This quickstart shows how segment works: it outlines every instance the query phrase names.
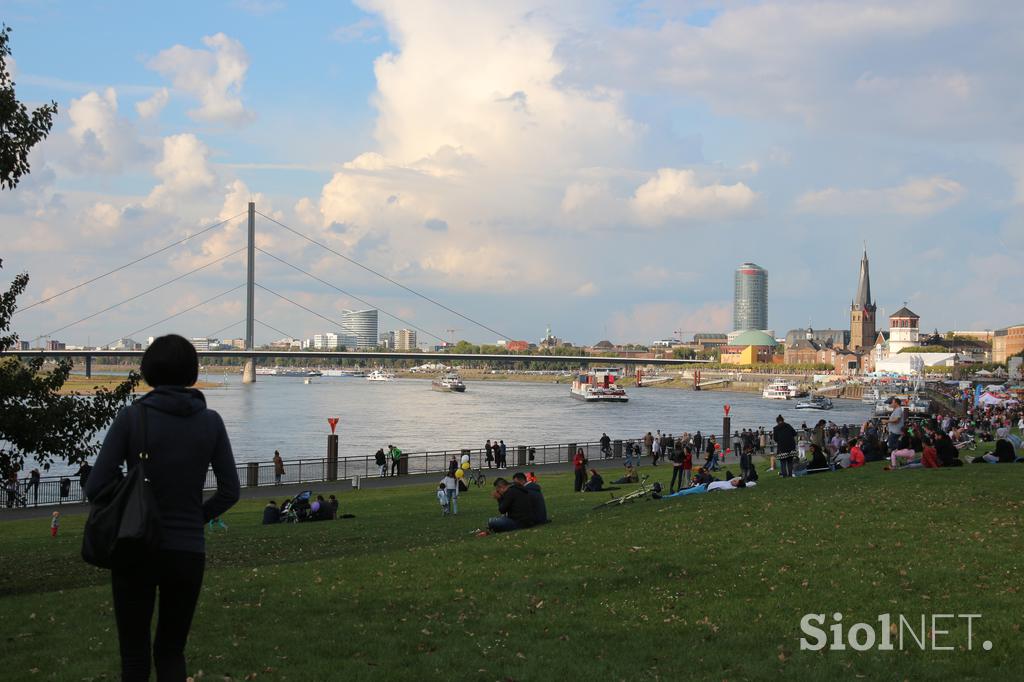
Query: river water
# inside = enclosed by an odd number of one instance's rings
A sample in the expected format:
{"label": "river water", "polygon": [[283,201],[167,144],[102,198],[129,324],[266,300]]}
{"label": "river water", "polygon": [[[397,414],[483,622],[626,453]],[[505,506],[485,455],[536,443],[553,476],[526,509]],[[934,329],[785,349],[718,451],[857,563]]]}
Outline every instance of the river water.
{"label": "river water", "polygon": [[630,389],[628,404],[586,404],[570,397],[567,385],[497,381],[468,383],[465,394],[434,392],[428,380],[399,379],[389,382],[370,382],[358,377],[321,377],[306,385],[301,378],[260,377],[256,384],[242,385],[239,377],[231,375],[223,387],[205,391],[209,405],[224,417],[238,461],[268,461],[277,448],[285,459],[326,456],[327,417],[339,417],[339,456],[366,456],[392,442],[407,452],[483,446],[486,439],[502,439],[509,445],[597,441],[604,431],[614,439],[636,438],[657,429],[677,434],[683,431],[721,432],[724,403],[730,403],[733,429],[771,425],[780,413],[797,428],[804,420],[812,424],[822,417],[841,423],[860,423],[870,416],[872,406],[853,401],[835,401],[836,408],[826,413],[794,410],[797,401],[768,401],[754,394],[648,388]]}
{"label": "river water", "polygon": [[[731,405],[732,429],[773,425],[779,413],[797,428],[805,421],[812,425],[821,417],[840,423],[860,423],[870,416],[872,406],[857,401],[835,400],[835,409],[828,412],[796,411],[796,401],[768,401],[756,394],[649,388],[630,388],[628,404],[586,404],[570,397],[568,385],[503,381],[468,381],[465,394],[433,392],[429,380],[399,379],[389,382],[371,382],[359,377],[317,377],[308,385],[301,378],[260,376],[255,384],[243,385],[239,374],[201,376],[204,381],[224,384],[204,391],[209,406],[222,415],[230,436],[237,461],[269,461],[277,448],[285,459],[326,457],[326,437],[330,432],[327,417],[338,417],[339,453],[341,457],[365,457],[392,442],[406,452],[483,447],[486,439],[502,439],[511,446],[597,441],[604,431],[613,439],[639,438],[648,431],[721,433],[724,403]],[[66,469],[59,465],[51,468],[50,475],[63,473]]]}

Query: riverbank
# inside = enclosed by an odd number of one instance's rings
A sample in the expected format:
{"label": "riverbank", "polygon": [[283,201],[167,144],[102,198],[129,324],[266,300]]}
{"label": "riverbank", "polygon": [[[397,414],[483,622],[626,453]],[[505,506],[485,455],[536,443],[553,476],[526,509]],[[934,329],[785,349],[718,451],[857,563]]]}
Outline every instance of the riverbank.
{"label": "riverbank", "polygon": [[[93,395],[100,389],[112,390],[125,380],[124,375],[110,375],[94,373],[92,377],[87,377],[75,374],[71,375],[62,387],[59,393],[61,395],[69,395],[73,393],[84,395]],[[201,390],[205,390],[219,387],[223,384],[218,382],[198,381],[194,387]],[[142,380],[136,388],[136,393],[144,393],[150,391],[151,387]]]}

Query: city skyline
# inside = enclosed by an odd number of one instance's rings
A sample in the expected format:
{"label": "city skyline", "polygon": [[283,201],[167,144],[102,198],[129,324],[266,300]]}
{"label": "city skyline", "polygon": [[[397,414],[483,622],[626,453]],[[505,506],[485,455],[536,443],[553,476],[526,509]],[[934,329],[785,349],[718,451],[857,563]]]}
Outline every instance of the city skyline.
{"label": "city skyline", "polygon": [[[466,11],[444,4],[365,1],[349,6],[224,2],[181,17],[170,8],[103,5],[19,6],[9,17],[18,94],[29,103],[56,99],[61,109],[52,135],[33,155],[33,172],[0,209],[5,282],[23,269],[33,276],[22,307],[244,210],[250,198],[266,214],[506,335],[536,342],[549,319],[566,340],[650,343],[676,331],[728,331],[732,315],[731,276],[736,264],[750,258],[772,273],[770,326],[778,332],[806,326],[837,328],[849,325],[850,286],[865,239],[871,249],[874,296],[880,322],[906,300],[930,329],[998,328],[1024,320],[1024,302],[991,293],[1012,290],[1012,273],[1024,254],[1024,165],[999,139],[1020,139],[1011,99],[1021,47],[991,38],[969,59],[941,48],[952,34],[962,41],[1004,34],[1022,10],[1009,3],[984,12],[967,3],[831,4],[809,11],[803,3],[628,5],[513,2]],[[244,217],[159,258],[16,316],[14,328],[28,340],[234,251],[244,243]],[[493,344],[496,335],[369,276],[260,217],[257,237],[262,248],[435,335]],[[235,285],[244,277],[240,255],[58,335],[70,342],[105,344]],[[257,254],[257,279],[332,320],[369,305],[301,277],[264,254]],[[172,331],[200,338],[245,315],[243,295],[219,299],[144,335]],[[261,321],[297,338],[324,327],[322,320],[258,290]],[[99,52],[89,45],[111,25],[126,27]],[[48,49],[55,40],[79,56],[71,62]],[[283,335],[258,324],[257,341],[273,341]],[[825,39],[829,26],[844,26],[843,44]],[[409,326],[381,313],[380,330]]]}

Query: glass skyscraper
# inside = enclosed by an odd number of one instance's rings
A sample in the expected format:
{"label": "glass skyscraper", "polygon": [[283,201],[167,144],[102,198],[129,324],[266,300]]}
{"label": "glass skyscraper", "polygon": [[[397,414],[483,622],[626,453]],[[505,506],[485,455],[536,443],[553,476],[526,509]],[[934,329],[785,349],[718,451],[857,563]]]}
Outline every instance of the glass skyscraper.
{"label": "glass skyscraper", "polygon": [[768,298],[768,271],[753,263],[747,262],[740,265],[735,272],[734,305],[733,327],[735,331],[752,330],[766,330],[768,326],[767,302]]}
{"label": "glass skyscraper", "polygon": [[342,314],[341,321],[343,325],[342,334],[354,337],[356,350],[374,349],[378,343],[378,311],[374,309],[358,311],[346,311]]}

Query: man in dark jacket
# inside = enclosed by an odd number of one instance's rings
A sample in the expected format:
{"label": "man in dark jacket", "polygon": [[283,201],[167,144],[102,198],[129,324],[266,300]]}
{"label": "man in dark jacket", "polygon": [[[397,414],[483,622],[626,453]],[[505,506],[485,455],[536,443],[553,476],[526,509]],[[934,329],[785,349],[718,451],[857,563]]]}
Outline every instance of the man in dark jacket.
{"label": "man in dark jacket", "polygon": [[491,518],[488,522],[488,529],[495,533],[513,531],[530,527],[534,525],[532,507],[529,493],[522,487],[509,484],[506,479],[500,477],[494,480],[494,491],[492,495],[498,502],[498,511],[502,516]]}
{"label": "man in dark jacket", "polygon": [[513,477],[514,484],[521,487],[529,493],[532,511],[534,526],[549,522],[546,509],[546,503],[540,486],[535,482],[527,482],[526,476],[520,472],[516,472]]}
{"label": "man in dark jacket", "polygon": [[773,439],[776,444],[776,455],[779,461],[781,470],[781,477],[792,477],[794,460],[797,454],[796,433],[792,426],[785,422],[784,418],[780,414],[776,420],[776,425],[773,429]]}

